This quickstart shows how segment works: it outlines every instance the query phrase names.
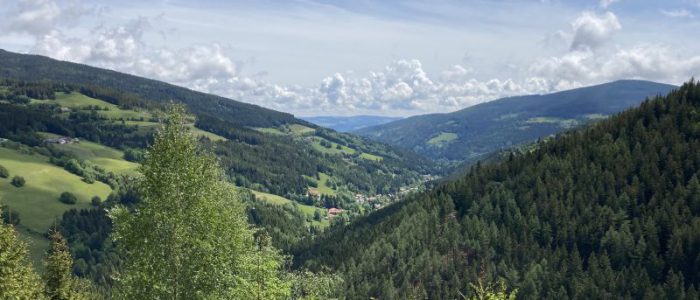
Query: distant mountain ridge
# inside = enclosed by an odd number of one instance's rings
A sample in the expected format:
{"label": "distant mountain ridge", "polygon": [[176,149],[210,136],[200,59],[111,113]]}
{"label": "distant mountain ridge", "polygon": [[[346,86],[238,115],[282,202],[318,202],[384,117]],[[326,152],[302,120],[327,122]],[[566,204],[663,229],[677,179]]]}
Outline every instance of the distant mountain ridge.
{"label": "distant mountain ridge", "polygon": [[299,117],[302,119],[320,126],[330,128],[340,132],[349,132],[372,126],[379,125],[402,119],[401,117],[392,117],[368,115],[359,115],[355,116],[323,116]]}
{"label": "distant mountain ridge", "polygon": [[308,122],[295,118],[292,114],[281,112],[211,94],[196,91],[156,80],[71,62],[57,60],[44,56],[14,53],[0,49],[0,78],[11,78],[29,81],[46,80],[85,86],[98,86],[133,94],[141,98],[163,103],[174,101],[179,101],[187,105],[190,111],[196,114],[205,114],[238,126],[259,127],[279,126],[285,124],[299,124],[307,126],[316,127]]}
{"label": "distant mountain ridge", "polygon": [[381,125],[361,129],[354,132],[372,139],[415,151],[438,161],[453,163],[475,161],[495,151],[536,140],[596,119],[601,119],[639,104],[648,97],[665,94],[676,87],[671,85],[639,80],[621,80],[603,84],[543,95],[530,95],[504,98],[469,107],[452,113],[415,116]]}

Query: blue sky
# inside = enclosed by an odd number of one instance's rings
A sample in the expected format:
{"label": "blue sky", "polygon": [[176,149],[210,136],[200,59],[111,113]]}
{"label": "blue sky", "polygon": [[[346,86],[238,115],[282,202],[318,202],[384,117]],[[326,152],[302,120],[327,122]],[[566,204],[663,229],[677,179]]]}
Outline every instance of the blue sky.
{"label": "blue sky", "polygon": [[700,74],[700,39],[695,38],[700,27],[700,0],[651,1],[627,0],[558,1],[554,0],[431,1],[196,1],[144,1],[0,0],[0,47],[12,51],[41,54],[153,78],[304,116],[371,114],[399,116],[451,111],[504,96],[550,92],[625,78],[645,79],[677,84]]}

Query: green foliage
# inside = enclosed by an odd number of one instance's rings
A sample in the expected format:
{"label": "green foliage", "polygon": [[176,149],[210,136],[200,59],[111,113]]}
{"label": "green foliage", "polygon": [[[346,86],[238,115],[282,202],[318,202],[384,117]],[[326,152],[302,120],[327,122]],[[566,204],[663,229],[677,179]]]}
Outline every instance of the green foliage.
{"label": "green foliage", "polygon": [[3,224],[14,225],[18,225],[21,221],[19,213],[16,211],[11,209],[9,206],[5,205],[1,205],[0,208],[0,215],[2,218],[2,222]]}
{"label": "green foliage", "polygon": [[342,286],[343,281],[342,278],[334,274],[326,272],[320,272],[314,273],[307,270],[301,270],[293,273],[294,283],[292,290],[292,299],[309,300],[314,300],[337,299],[335,298]]}
{"label": "green foliage", "polygon": [[30,263],[27,258],[28,253],[27,246],[17,235],[11,225],[0,224],[0,299],[44,299],[43,292],[43,284],[38,276],[32,268]]}
{"label": "green foliage", "polygon": [[0,165],[0,178],[8,178],[10,174],[9,172],[4,166]]}
{"label": "green foliage", "polygon": [[16,187],[22,187],[25,185],[26,181],[23,176],[14,176],[11,181],[11,184]]}
{"label": "green foliage", "polygon": [[470,283],[469,286],[473,292],[473,296],[468,297],[460,293],[461,297],[466,300],[515,300],[517,295],[517,289],[516,289],[508,293],[506,286],[505,281],[501,279],[498,284],[486,284],[479,280],[476,284]]}
{"label": "green foliage", "polygon": [[96,207],[101,205],[102,201],[102,199],[98,196],[94,196],[91,200],[91,204]]}
{"label": "green foliage", "polygon": [[131,213],[121,206],[109,211],[114,223],[113,235],[124,255],[129,258],[124,264],[124,269],[118,279],[117,297],[128,299],[152,299],[156,298],[179,299],[252,299],[264,290],[264,299],[285,298],[289,292],[289,284],[281,276],[282,258],[278,252],[264,243],[256,242],[245,218],[243,203],[237,198],[232,188],[221,180],[221,173],[214,157],[198,148],[195,138],[185,129],[184,110],[180,107],[174,107],[165,122],[163,129],[158,132],[141,169],[143,176],[140,188],[142,199]]}
{"label": "green foliage", "polygon": [[478,282],[483,271],[485,282],[494,282],[501,277],[518,290],[517,298],[524,299],[688,299],[688,294],[696,297],[700,279],[700,266],[697,259],[700,252],[700,213],[698,209],[700,186],[700,84],[691,82],[663,97],[646,101],[639,107],[614,116],[609,119],[541,143],[530,152],[509,156],[500,162],[474,166],[466,175],[440,185],[433,190],[387,207],[343,227],[335,227],[293,250],[297,265],[315,270],[328,266],[345,279],[342,290],[347,298],[418,298],[451,299],[460,293],[471,296],[473,292],[465,284]]}
{"label": "green foliage", "polygon": [[53,230],[49,237],[50,241],[50,248],[47,253],[45,259],[45,269],[44,278],[46,286],[45,294],[49,299],[56,300],[67,300],[80,299],[80,293],[74,289],[74,279],[72,275],[72,258],[65,240],[59,231]]}
{"label": "green foliage", "polygon": [[73,205],[73,204],[77,203],[77,197],[73,194],[69,192],[64,192],[60,195],[59,200],[59,201],[65,204]]}
{"label": "green foliage", "polygon": [[86,279],[73,276],[73,261],[65,240],[61,235],[59,231],[55,231],[50,237],[51,242],[50,247],[44,262],[46,269],[44,273],[44,277],[46,282],[46,294],[49,299],[88,300],[96,300],[103,299],[105,291],[99,289],[90,281]]}

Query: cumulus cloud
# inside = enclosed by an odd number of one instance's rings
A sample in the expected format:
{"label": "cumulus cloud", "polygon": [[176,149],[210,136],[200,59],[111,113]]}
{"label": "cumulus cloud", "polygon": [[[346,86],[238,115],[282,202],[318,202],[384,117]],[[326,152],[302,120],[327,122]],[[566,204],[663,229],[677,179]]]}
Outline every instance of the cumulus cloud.
{"label": "cumulus cloud", "polygon": [[535,63],[531,68],[532,73],[542,77],[555,79],[554,89],[560,89],[578,86],[585,84],[596,83],[625,78],[656,80],[668,82],[681,82],[700,74],[700,56],[681,57],[677,55],[673,55],[671,49],[661,45],[642,45],[625,49],[619,49],[613,52],[597,53],[590,50],[580,51],[572,51],[561,56],[542,59]]}
{"label": "cumulus cloud", "polygon": [[80,17],[91,12],[93,10],[76,2],[70,1],[59,2],[52,0],[22,0],[17,2],[16,6],[9,9],[4,16],[7,26],[4,26],[3,31],[7,33],[26,33],[35,36],[40,36],[49,33],[59,26],[72,25],[76,23]]}
{"label": "cumulus cloud", "polygon": [[622,27],[617,18],[616,15],[611,12],[606,12],[601,15],[589,11],[585,11],[572,23],[573,33],[573,38],[570,48],[573,50],[577,50],[594,49],[599,47],[611,37],[613,33],[621,29]]}
{"label": "cumulus cloud", "polygon": [[45,16],[48,21],[21,30],[37,39],[32,52],[64,60],[79,62],[161,80],[201,91],[213,93],[279,110],[308,114],[395,114],[400,115],[451,111],[505,96],[551,92],[623,78],[636,78],[678,83],[700,73],[700,56],[680,56],[664,45],[638,45],[631,47],[610,49],[610,39],[623,28],[613,12],[582,12],[566,29],[558,31],[546,39],[547,43],[560,45],[561,54],[540,58],[503,74],[500,78],[484,78],[465,61],[429,75],[420,59],[400,59],[390,62],[386,66],[361,74],[350,72],[336,72],[320,80],[316,85],[305,86],[276,84],[267,80],[263,74],[246,74],[243,63],[232,56],[230,47],[219,43],[197,44],[178,48],[152,46],[146,40],[147,33],[161,32],[156,21],[148,18],[136,18],[123,24],[95,27],[89,35],[79,37],[66,35],[61,29],[70,14],[57,6],[55,0],[31,0],[17,5],[17,15],[7,27],[16,29],[39,16]]}

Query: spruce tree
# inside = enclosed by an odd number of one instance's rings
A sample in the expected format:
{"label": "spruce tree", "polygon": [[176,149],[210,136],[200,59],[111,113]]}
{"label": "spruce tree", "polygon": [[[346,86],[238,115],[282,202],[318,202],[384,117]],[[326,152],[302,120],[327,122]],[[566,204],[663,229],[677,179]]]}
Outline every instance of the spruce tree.
{"label": "spruce tree", "polygon": [[50,235],[50,248],[47,253],[44,264],[46,268],[44,278],[46,286],[45,293],[48,298],[54,300],[64,300],[87,299],[86,295],[82,295],[77,286],[77,279],[73,277],[72,272],[73,261],[66,241],[58,230],[53,230]]}
{"label": "spruce tree", "polygon": [[44,299],[43,294],[43,284],[40,279],[40,277],[36,274],[27,258],[28,254],[27,245],[18,236],[12,225],[5,225],[0,223],[0,299]]}

